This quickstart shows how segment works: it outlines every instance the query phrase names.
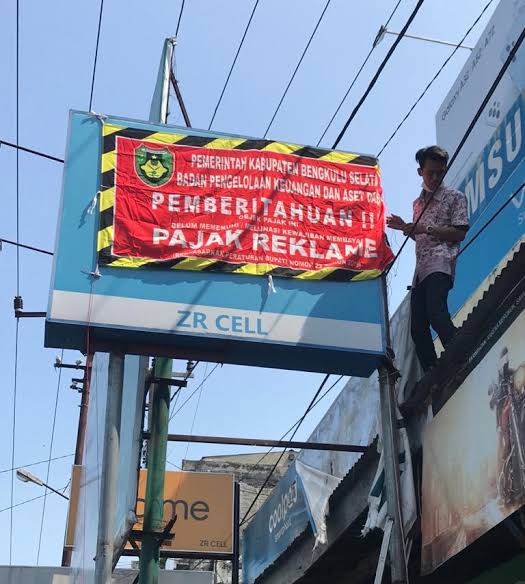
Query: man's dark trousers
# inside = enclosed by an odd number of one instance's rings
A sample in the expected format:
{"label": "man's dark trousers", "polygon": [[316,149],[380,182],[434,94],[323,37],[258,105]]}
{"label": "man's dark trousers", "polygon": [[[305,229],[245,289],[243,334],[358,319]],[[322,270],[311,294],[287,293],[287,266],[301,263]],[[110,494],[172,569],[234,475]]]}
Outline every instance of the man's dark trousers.
{"label": "man's dark trousers", "polygon": [[427,276],[422,282],[418,283],[412,288],[411,297],[411,335],[415,344],[416,352],[422,368],[426,371],[432,367],[436,361],[437,357],[431,333],[430,326],[436,331],[444,347],[448,345],[455,333],[456,329],[449,314],[447,302],[448,294],[453,285],[450,275],[440,272],[436,272]]}

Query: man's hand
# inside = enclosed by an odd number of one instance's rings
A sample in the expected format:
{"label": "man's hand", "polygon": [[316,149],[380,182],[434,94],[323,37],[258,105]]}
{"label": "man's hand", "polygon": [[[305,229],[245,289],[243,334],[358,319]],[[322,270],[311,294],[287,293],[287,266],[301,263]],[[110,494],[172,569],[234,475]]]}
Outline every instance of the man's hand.
{"label": "man's hand", "polygon": [[389,228],[402,231],[404,230],[407,224],[405,222],[401,217],[394,214],[392,214],[386,218],[386,223]]}
{"label": "man's hand", "polygon": [[412,236],[419,234],[426,233],[426,226],[424,226],[418,223],[416,226],[414,223],[406,223],[404,226],[403,230],[403,234],[406,236],[414,237]]}

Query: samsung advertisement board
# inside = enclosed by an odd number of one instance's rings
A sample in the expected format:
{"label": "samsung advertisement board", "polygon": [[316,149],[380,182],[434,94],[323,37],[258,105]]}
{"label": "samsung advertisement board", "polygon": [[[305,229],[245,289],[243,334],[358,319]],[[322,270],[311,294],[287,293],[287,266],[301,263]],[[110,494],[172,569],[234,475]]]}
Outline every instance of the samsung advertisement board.
{"label": "samsung advertisement board", "polygon": [[384,210],[378,165],[373,157],[264,140],[257,140],[76,112],[71,113],[61,206],[46,330],[46,346],[85,349],[88,342],[97,350],[119,349],[129,353],[202,358],[211,361],[369,376],[385,351],[385,310],[382,271],[393,258],[384,238]]}
{"label": "samsung advertisement board", "polygon": [[[506,262],[507,256],[525,234],[525,195],[521,186],[525,181],[524,145],[525,117],[525,47],[521,46],[516,54],[448,174],[445,182],[465,193],[468,201],[471,228],[463,245],[468,243],[511,196],[518,191],[510,203],[459,258],[455,285],[449,297],[450,310],[458,315],[458,322],[462,322]],[[436,115],[437,142],[452,154],[456,149],[474,115],[497,76],[525,25],[525,0],[501,0],[475,47]]]}

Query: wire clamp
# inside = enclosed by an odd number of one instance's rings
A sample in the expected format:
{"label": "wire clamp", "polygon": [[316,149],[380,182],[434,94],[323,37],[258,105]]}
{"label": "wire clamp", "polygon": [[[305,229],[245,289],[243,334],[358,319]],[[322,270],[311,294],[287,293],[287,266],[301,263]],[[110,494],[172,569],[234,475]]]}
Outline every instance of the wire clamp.
{"label": "wire clamp", "polygon": [[98,200],[98,196],[100,195],[100,191],[98,191],[93,198],[87,210],[87,214],[92,215],[94,212],[96,208]]}
{"label": "wire clamp", "polygon": [[102,277],[102,275],[99,270],[99,269],[98,265],[94,271],[81,270],[82,273],[85,274],[93,280],[97,280]]}
{"label": "wire clamp", "polygon": [[104,114],[96,112],[92,110],[89,113],[93,116],[97,118],[103,124],[107,118],[108,116]]}
{"label": "wire clamp", "polygon": [[273,278],[271,274],[268,274],[268,287],[269,293],[276,293],[277,291],[275,287],[273,282]]}

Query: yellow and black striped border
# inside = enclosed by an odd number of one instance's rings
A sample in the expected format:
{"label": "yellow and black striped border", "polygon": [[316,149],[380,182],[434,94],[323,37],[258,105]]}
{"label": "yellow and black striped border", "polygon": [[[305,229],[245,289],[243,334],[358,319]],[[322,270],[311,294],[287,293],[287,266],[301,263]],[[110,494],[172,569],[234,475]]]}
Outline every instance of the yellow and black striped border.
{"label": "yellow and black striped border", "polygon": [[180,270],[205,271],[254,275],[268,275],[306,280],[327,280],[340,282],[365,280],[377,277],[381,274],[381,270],[369,270],[359,271],[337,268],[326,268],[314,271],[310,271],[279,267],[271,264],[231,263],[223,261],[196,257],[188,257],[161,261],[142,258],[119,257],[112,255],[114,224],[116,145],[116,137],[122,136],[159,144],[173,144],[212,149],[256,150],[294,155],[336,162],[378,167],[377,159],[367,156],[266,140],[255,140],[243,138],[219,138],[137,129],[106,123],[102,127],[101,183],[99,204],[100,216],[97,238],[98,261],[100,265],[127,268],[154,268]]}

